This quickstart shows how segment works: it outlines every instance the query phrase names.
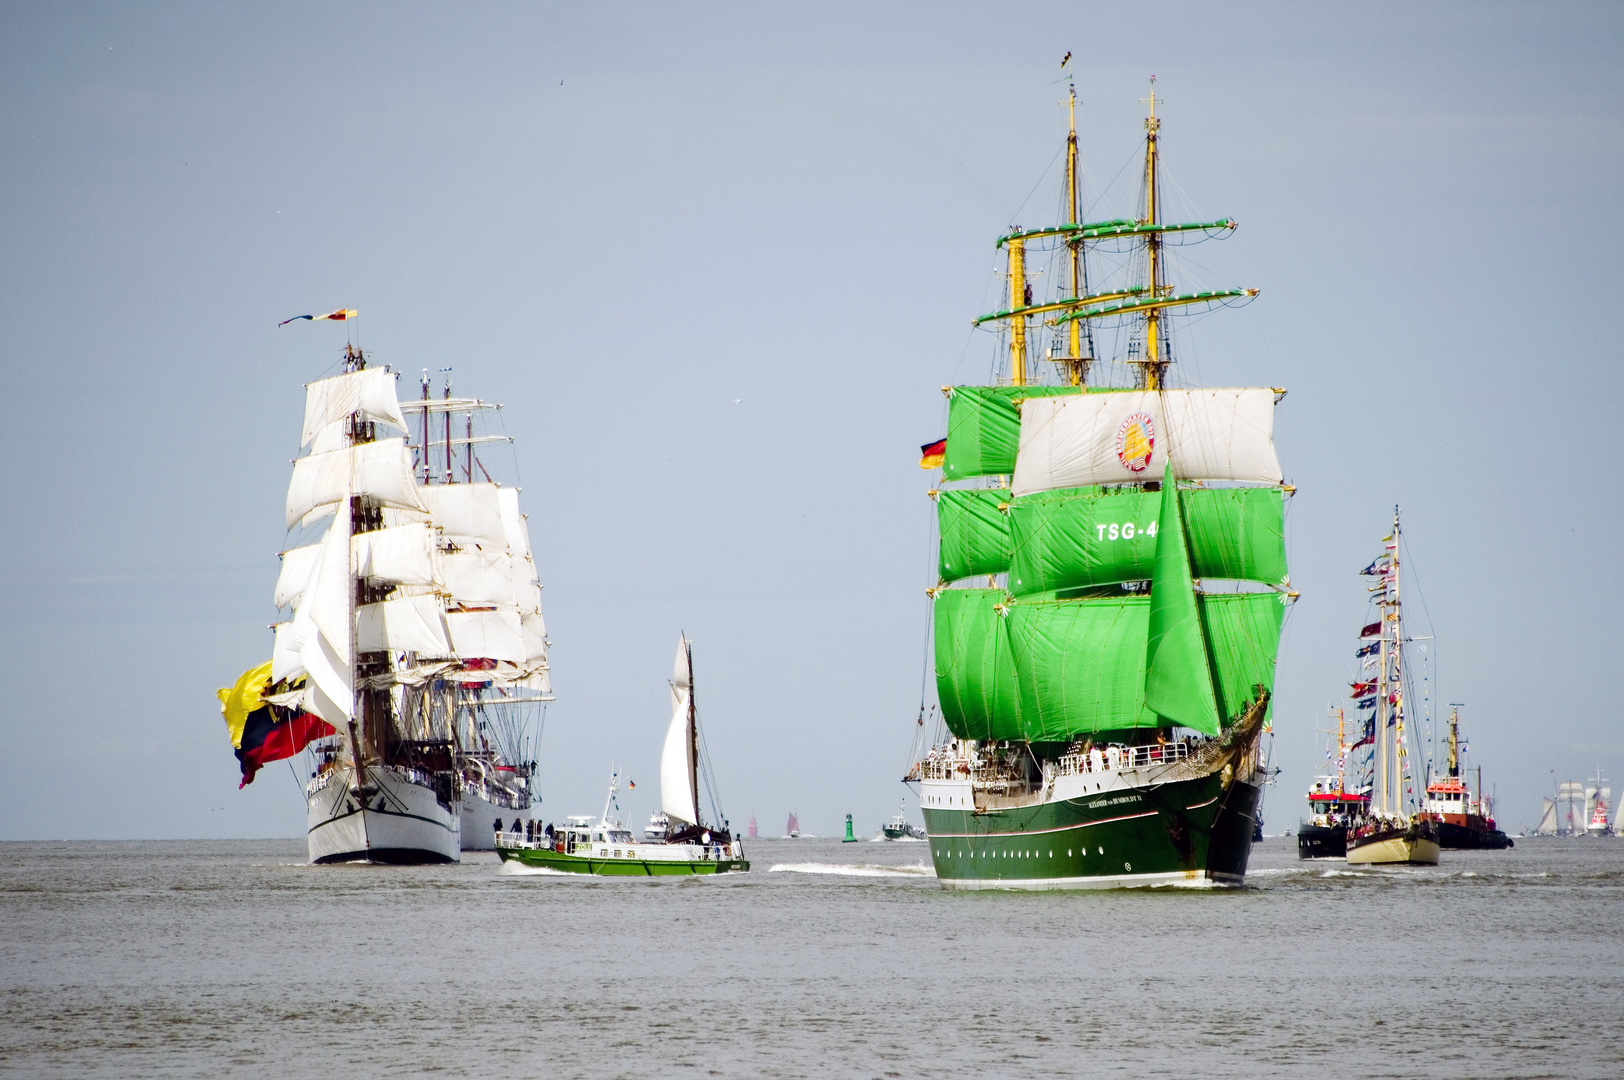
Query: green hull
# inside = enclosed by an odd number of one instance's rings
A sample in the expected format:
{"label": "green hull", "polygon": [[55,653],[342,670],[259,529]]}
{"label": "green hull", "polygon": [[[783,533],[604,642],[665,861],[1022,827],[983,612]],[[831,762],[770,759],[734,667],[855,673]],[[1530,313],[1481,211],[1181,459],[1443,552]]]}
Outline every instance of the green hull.
{"label": "green hull", "polygon": [[603,876],[651,877],[673,876],[684,877],[748,871],[751,865],[744,859],[688,860],[644,860],[632,858],[603,858],[562,853],[551,850],[525,847],[506,847],[498,844],[495,851],[503,862],[516,862],[526,866],[559,872]]}
{"label": "green hull", "polygon": [[1247,869],[1260,788],[1238,780],[1225,787],[1221,774],[1215,774],[1158,785],[981,812],[923,807],[936,874],[948,889],[1060,889],[1158,885],[1242,884]]}

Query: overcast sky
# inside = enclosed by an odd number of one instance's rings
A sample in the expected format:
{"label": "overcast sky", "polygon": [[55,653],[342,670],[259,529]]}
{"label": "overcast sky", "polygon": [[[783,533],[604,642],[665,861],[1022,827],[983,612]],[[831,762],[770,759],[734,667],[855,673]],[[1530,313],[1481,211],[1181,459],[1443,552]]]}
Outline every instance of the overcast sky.
{"label": "overcast sky", "polygon": [[984,378],[996,342],[968,327],[998,285],[994,239],[1012,223],[1042,224],[1064,123],[1059,58],[1073,51],[1092,217],[1134,216],[1132,176],[1148,76],[1157,75],[1173,213],[1239,219],[1235,236],[1188,252],[1202,285],[1260,287],[1259,300],[1181,330],[1186,383],[1285,386],[1276,443],[1292,483],[1289,550],[1298,602],[1281,646],[1269,831],[1293,828],[1318,761],[1326,705],[1345,699],[1368,580],[1359,578],[1400,503],[1435,656],[1434,699],[1464,702],[1473,759],[1499,791],[1504,826],[1532,824],[1551,781],[1602,769],[1620,780],[1620,345],[1624,10],[1615,5],[1158,5],[954,5],[11,5],[0,6],[0,369],[6,390],[0,720],[0,838],[302,836],[303,795],[283,763],[243,791],[213,691],[268,656],[283,502],[307,381],[332,371],[350,327],[278,320],[349,305],[373,359],[410,373],[452,367],[457,390],[501,401],[545,589],[555,687],[542,752],[544,814],[596,813],[612,761],[643,783],[623,805],[637,822],[654,807],[671,656],[679,629],[694,638],[697,685],[726,812],[775,832],[792,809],[812,832],[834,833],[848,811],[865,832],[896,811],[922,683],[932,511],[916,448],[944,433],[943,384]]}

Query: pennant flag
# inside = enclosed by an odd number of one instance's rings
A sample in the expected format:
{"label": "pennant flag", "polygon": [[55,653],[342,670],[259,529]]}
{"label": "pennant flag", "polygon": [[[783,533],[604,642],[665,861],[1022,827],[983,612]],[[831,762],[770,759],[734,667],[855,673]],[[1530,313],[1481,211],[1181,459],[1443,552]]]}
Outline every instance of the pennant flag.
{"label": "pennant flag", "polygon": [[928,470],[941,467],[945,459],[945,453],[947,441],[945,437],[932,443],[921,446],[921,457],[920,468]]}
{"label": "pennant flag", "polygon": [[1376,686],[1376,681],[1371,681],[1351,683],[1352,689],[1350,696],[1356,698],[1366,696],[1375,692]]}
{"label": "pennant flag", "polygon": [[1387,568],[1381,565],[1382,561],[1387,556],[1380,556],[1364,569],[1359,574],[1374,576],[1385,572]]}
{"label": "pennant flag", "polygon": [[1374,708],[1377,702],[1376,696],[1370,696],[1356,702],[1356,708],[1363,710],[1364,709]]}
{"label": "pennant flag", "polygon": [[304,315],[296,316],[278,323],[279,327],[294,321],[304,320],[309,321],[344,321],[355,319],[359,313],[354,309],[339,309],[325,315]]}
{"label": "pennant flag", "polygon": [[1376,642],[1359,649],[1356,653],[1356,658],[1363,657],[1373,656],[1379,653],[1380,647],[1380,643]]}
{"label": "pennant flag", "polygon": [[1378,622],[1365,625],[1359,634],[1360,638],[1368,638],[1378,636],[1382,629],[1382,625],[1379,620]]}

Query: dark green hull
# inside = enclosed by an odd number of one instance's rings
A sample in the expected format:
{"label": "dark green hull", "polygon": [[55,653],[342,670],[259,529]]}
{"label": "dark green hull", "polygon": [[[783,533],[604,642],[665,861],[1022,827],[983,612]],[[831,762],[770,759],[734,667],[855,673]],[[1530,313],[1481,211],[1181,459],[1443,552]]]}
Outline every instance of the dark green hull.
{"label": "dark green hull", "polygon": [[496,850],[500,860],[558,872],[607,876],[646,877],[676,876],[683,877],[748,871],[750,866],[748,860],[730,858],[685,860],[618,858],[603,858],[563,853],[551,850],[527,847],[508,847],[498,844]]}
{"label": "dark green hull", "polygon": [[1124,789],[1006,809],[973,811],[923,807],[936,873],[943,886],[952,889],[1059,889],[1159,885],[1242,884],[1249,860],[1260,788],[1237,780],[1225,787],[1220,772],[1205,776],[1135,789]]}

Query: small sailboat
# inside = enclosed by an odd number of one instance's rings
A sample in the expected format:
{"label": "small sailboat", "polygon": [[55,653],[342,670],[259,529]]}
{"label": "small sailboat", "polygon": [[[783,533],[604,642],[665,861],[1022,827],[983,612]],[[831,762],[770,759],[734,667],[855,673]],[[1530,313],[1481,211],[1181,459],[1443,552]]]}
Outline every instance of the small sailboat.
{"label": "small sailboat", "polygon": [[[561,872],[610,876],[686,876],[749,871],[741,844],[729,831],[725,820],[707,825],[699,811],[698,781],[703,754],[694,695],[691,644],[681,636],[671,688],[673,713],[663,748],[661,764],[661,815],[667,820],[664,838],[638,842],[617,818],[618,773],[612,775],[604,810],[595,823],[587,816],[569,817],[562,828],[550,826],[498,841],[496,852],[503,862]],[[715,808],[714,785],[710,788]]]}
{"label": "small sailboat", "polygon": [[796,813],[791,812],[788,817],[786,828],[786,834],[787,838],[799,838],[801,834]]}
{"label": "small sailboat", "polygon": [[758,835],[757,823],[753,813],[747,826],[747,838],[756,839]]}
{"label": "small sailboat", "polygon": [[1349,824],[1346,857],[1348,864],[1403,864],[1438,865],[1440,848],[1438,825],[1424,813],[1409,814],[1404,788],[1414,780],[1407,763],[1405,676],[1409,640],[1404,633],[1400,592],[1400,516],[1395,506],[1392,534],[1383,540],[1383,551],[1364,572],[1378,578],[1371,590],[1380,619],[1362,629],[1361,640],[1371,640],[1359,650],[1375,659],[1376,678],[1353,684],[1359,710],[1373,710],[1365,736],[1373,741],[1373,793],[1364,815]]}

